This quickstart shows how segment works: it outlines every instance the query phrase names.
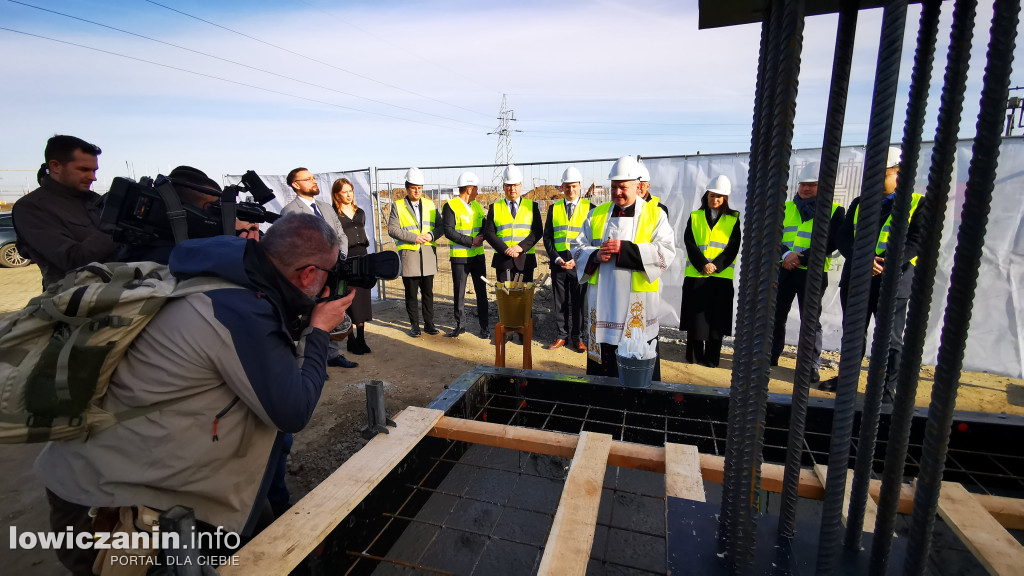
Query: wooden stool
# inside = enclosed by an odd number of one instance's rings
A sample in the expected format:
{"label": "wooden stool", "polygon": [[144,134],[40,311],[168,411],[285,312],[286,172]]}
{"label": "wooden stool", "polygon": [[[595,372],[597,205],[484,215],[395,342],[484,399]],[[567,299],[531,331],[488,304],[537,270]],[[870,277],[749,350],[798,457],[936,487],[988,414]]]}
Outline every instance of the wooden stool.
{"label": "wooden stool", "polygon": [[495,327],[495,367],[505,367],[505,337],[506,333],[518,333],[522,335],[523,339],[523,369],[532,369],[532,343],[533,323],[531,317],[524,326],[511,328],[512,327],[505,327],[502,323],[498,322]]}

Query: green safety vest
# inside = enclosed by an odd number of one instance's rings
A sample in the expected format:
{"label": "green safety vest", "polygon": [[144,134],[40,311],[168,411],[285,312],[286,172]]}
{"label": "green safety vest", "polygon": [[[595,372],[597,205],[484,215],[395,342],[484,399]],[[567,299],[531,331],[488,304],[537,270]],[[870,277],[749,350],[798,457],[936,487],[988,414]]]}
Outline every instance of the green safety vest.
{"label": "green safety vest", "polygon": [[[645,202],[635,229],[633,242],[637,244],[650,243],[661,210],[655,202]],[[591,246],[600,246],[604,240],[605,228],[613,203],[609,202],[601,205],[595,209],[591,217],[592,238]],[[631,278],[631,291],[636,292],[655,292],[659,290],[661,280],[648,281],[646,274],[641,271],[633,271]],[[589,284],[597,284],[599,268],[589,280]]]}
{"label": "green safety vest", "polygon": [[[712,260],[724,251],[738,221],[738,217],[733,214],[722,214],[713,228],[708,224],[705,212],[702,208],[692,212],[690,217],[691,231],[698,248],[708,261]],[[688,262],[684,272],[686,277],[713,277],[733,279],[735,259],[729,266],[710,275],[703,275],[692,263]]]}
{"label": "green safety vest", "polygon": [[[416,220],[413,212],[405,200],[400,200],[397,208],[401,229],[418,235],[431,233],[436,226],[437,215],[436,206],[429,198],[421,197],[421,211],[424,215],[422,228]],[[395,239],[398,250],[419,250],[422,245],[412,242],[410,243]],[[436,241],[431,241],[423,245],[436,246]]]}
{"label": "green safety vest", "polygon": [[[891,212],[880,231],[876,247],[876,255],[881,255],[886,252],[891,225],[892,217]],[[921,194],[913,193],[908,221],[912,218],[923,196]],[[856,227],[859,213],[860,203],[855,210],[853,222],[854,226],[854,237],[856,234]],[[910,260],[911,265],[916,265],[917,261],[917,256]]]}
{"label": "green safety vest", "polygon": [[[497,236],[510,247],[517,245],[527,237],[532,229],[533,215],[533,204],[531,200],[525,198],[520,200],[520,206],[517,212],[517,216],[513,219],[506,200],[502,199],[494,203],[494,223]],[[536,244],[527,251],[528,254],[535,254]]]}
{"label": "green safety vest", "polygon": [[570,242],[576,238],[582,231],[583,224],[588,216],[590,204],[588,200],[579,200],[577,207],[574,212],[571,221],[567,218],[566,204],[564,200],[556,202],[552,207],[552,220],[553,234],[556,250],[560,252],[569,250]]}
{"label": "green safety vest", "polygon": [[[459,197],[448,200],[447,204],[452,210],[456,219],[456,231],[475,238],[480,233],[485,214],[481,205],[475,200],[468,206]],[[484,245],[472,248],[453,243],[451,243],[450,258],[466,258],[484,254]]]}
{"label": "green safety vest", "polygon": [[[785,215],[782,242],[791,251],[801,253],[810,248],[813,225],[813,218],[804,222],[794,201],[787,201],[785,205]],[[826,256],[824,270],[828,271],[833,260]],[[833,202],[831,211],[832,216],[841,205]],[[806,269],[802,264],[799,268]]]}

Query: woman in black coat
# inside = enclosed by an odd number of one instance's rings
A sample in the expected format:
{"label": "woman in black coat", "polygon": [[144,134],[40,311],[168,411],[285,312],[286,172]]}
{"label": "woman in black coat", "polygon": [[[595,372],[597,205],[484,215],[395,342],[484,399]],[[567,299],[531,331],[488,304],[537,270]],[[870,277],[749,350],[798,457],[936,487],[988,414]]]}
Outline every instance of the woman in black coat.
{"label": "woman in black coat", "polygon": [[[365,229],[366,213],[356,205],[353,185],[347,178],[340,178],[333,183],[331,196],[334,209],[337,213],[348,240],[348,257],[365,255],[368,251],[369,241]],[[372,307],[369,289],[355,288],[355,296],[348,310],[348,314],[356,328],[354,335],[348,338],[348,351],[358,355],[372,352],[365,340],[364,322],[372,320]]]}
{"label": "woman in black coat", "polygon": [[683,239],[688,258],[683,285],[680,329],[687,332],[686,361],[712,367],[718,367],[723,337],[733,332],[734,265],[740,246],[739,212],[729,207],[728,198],[731,192],[731,184],[727,177],[719,176],[711,181],[698,210],[693,211],[688,219]]}

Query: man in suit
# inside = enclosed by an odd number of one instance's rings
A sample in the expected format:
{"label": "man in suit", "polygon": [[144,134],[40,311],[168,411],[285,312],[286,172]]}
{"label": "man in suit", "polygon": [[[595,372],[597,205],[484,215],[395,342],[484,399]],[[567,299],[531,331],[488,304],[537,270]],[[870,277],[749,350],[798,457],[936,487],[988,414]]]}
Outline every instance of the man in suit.
{"label": "man in suit", "polygon": [[503,187],[506,199],[497,201],[490,206],[483,228],[484,238],[495,250],[491,265],[496,271],[498,281],[511,281],[516,274],[523,274],[523,281],[532,281],[537,262],[535,252],[535,245],[543,239],[543,223],[537,203],[527,199],[520,198],[522,187],[522,174],[519,168],[511,164],[503,171]]}
{"label": "man in suit", "polygon": [[432,336],[439,333],[433,322],[433,278],[437,271],[436,240],[445,233],[436,207],[430,198],[423,197],[424,178],[420,170],[414,167],[407,170],[405,186],[407,197],[392,203],[388,221],[388,233],[395,241],[401,257],[403,283],[405,291],[406,308],[411,327],[409,335],[416,338],[421,336],[419,313],[417,306],[417,290],[422,297],[423,331]]}
{"label": "man in suit", "polygon": [[[290,171],[286,178],[286,182],[296,194],[296,198],[282,208],[281,216],[291,213],[302,213],[313,214],[325,220],[335,231],[339,239],[339,255],[344,259],[348,251],[348,241],[343,229],[341,222],[331,204],[317,199],[316,196],[320,193],[316,179],[308,169],[300,166]],[[327,365],[336,367],[351,368],[357,367],[358,363],[349,360],[340,352],[338,343],[331,339]],[[343,329],[346,324],[350,326],[350,321],[347,316],[344,323],[338,327]]]}
{"label": "man in suit", "polygon": [[561,188],[564,198],[554,203],[548,211],[543,233],[544,247],[550,259],[553,302],[551,314],[556,327],[556,340],[546,348],[556,349],[568,344],[573,351],[584,353],[588,347],[581,341],[584,300],[586,285],[581,285],[577,280],[574,261],[569,246],[582,230],[583,224],[591,211],[590,200],[580,199],[582,175],[576,167],[569,167],[563,172]]}

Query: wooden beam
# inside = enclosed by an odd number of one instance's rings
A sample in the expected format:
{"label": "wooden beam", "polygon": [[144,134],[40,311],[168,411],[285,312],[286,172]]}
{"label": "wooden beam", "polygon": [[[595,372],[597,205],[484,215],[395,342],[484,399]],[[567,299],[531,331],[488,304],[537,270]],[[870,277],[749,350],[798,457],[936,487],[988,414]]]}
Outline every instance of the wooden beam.
{"label": "wooden beam", "polygon": [[379,434],[280,518],[236,554],[237,565],[219,567],[221,576],[257,574],[287,575],[319,544],[408,453],[431,429],[443,415],[443,411],[409,407],[394,418],[397,428],[389,428],[389,434]]}
{"label": "wooden beam", "polygon": [[990,574],[997,575],[1020,574],[1024,563],[1024,549],[982,506],[978,500],[958,483],[942,482],[938,508],[939,514],[965,544]]}
{"label": "wooden beam", "polygon": [[702,477],[699,452],[696,446],[670,443],[665,444],[665,474],[666,496],[705,502],[706,500]]}
{"label": "wooden beam", "polygon": [[[865,506],[863,525],[863,531],[874,533],[877,510],[877,505],[871,498],[867,498]],[[848,513],[850,502],[850,496],[852,492],[852,487],[854,471],[849,468],[846,473],[844,500],[842,511],[842,523],[846,526],[848,519]],[[827,478],[828,466],[821,464],[813,466],[816,476],[824,486],[827,482]]]}
{"label": "wooden beam", "polygon": [[611,435],[587,432],[582,432],[579,441],[544,550],[538,573],[542,575],[584,575],[591,554],[604,478],[612,441]]}
{"label": "wooden beam", "polygon": [[[576,435],[447,417],[443,417],[430,432],[432,436],[567,458],[571,456],[579,439]],[[608,465],[665,473],[665,448],[613,441],[608,461]],[[997,496],[975,495],[983,506],[1007,529],[1024,529],[1024,500]],[[824,499],[824,486],[812,469],[801,469],[798,490],[800,498]],[[703,481],[721,483],[724,476],[724,457],[702,453],[699,457]],[[782,493],[784,466],[766,463],[761,466],[761,488],[770,492]],[[912,486],[904,484],[901,489],[898,511],[902,514],[912,513],[914,490]],[[877,502],[881,481],[872,479],[869,486],[869,495]]]}

